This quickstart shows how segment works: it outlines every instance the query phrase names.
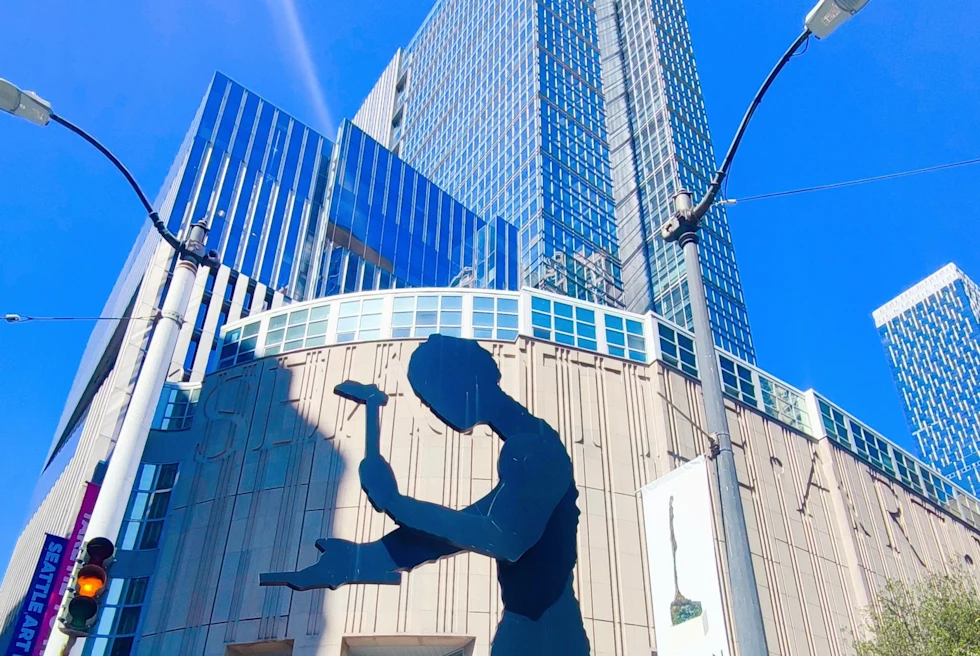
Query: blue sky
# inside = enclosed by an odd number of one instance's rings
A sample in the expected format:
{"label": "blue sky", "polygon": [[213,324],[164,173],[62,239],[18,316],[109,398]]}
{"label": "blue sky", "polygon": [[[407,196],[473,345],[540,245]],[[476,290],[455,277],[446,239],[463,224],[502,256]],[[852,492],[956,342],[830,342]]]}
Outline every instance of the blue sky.
{"label": "blue sky", "polygon": [[[369,0],[354,3],[271,0],[188,0],[79,3],[55,0],[44,3],[0,4],[0,75],[51,100],[57,111],[97,135],[115,151],[152,195],[158,190],[213,72],[219,69],[328,135],[340,119],[351,116],[397,47],[405,45],[432,6],[431,0]],[[729,215],[760,365],[798,388],[814,387],[899,443],[912,446],[870,314],[882,303],[951,260],[980,280],[980,207],[973,196],[980,185],[980,165],[895,181],[735,206]],[[734,198],[980,157],[980,51],[975,42],[980,6],[973,0],[918,3],[874,1],[850,24],[791,63],[756,116],[734,166],[729,191]],[[0,311],[37,315],[93,315],[101,308],[142,222],[139,204],[118,174],[93,150],[57,126],[42,129],[0,115]],[[0,562],[6,564],[91,326],[83,323],[0,324],[0,439],[7,463],[0,485]],[[760,81],[799,31],[810,0],[688,0],[689,19],[715,145],[723,150]]]}

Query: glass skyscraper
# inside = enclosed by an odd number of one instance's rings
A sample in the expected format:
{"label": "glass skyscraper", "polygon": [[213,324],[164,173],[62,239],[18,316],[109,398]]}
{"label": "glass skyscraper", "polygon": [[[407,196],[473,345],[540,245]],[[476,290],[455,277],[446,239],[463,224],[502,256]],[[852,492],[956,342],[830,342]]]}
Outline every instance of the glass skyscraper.
{"label": "glass skyscraper", "polygon": [[[522,283],[635,311],[653,310],[690,328],[691,314],[681,249],[660,239],[658,227],[671,213],[672,195],[682,186],[697,194],[705,190],[715,165],[683,4],[679,0],[627,1],[598,0],[439,0],[409,45],[398,52],[353,120],[483,217],[497,215],[519,227]],[[709,212],[702,236],[702,263],[716,344],[752,363],[755,356],[726,216],[722,208]]]}
{"label": "glass skyscraper", "polygon": [[889,360],[895,384],[901,396],[909,427],[925,459],[974,494],[980,493],[980,288],[953,264],[949,264],[875,311],[873,315]]}
{"label": "glass skyscraper", "polygon": [[382,146],[352,123],[345,121],[339,130],[337,154],[326,184],[328,201],[316,292],[317,297],[367,290],[428,286],[441,287],[460,285],[504,289],[518,289],[517,234],[514,226],[499,219],[486,222]]}

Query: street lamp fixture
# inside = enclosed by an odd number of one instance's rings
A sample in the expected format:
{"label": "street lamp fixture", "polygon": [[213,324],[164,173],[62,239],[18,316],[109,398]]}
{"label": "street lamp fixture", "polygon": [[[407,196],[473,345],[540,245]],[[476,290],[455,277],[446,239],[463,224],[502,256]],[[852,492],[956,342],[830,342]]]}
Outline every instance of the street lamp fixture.
{"label": "street lamp fixture", "polygon": [[813,35],[820,39],[825,38],[853,16],[869,2],[869,0],[820,0],[816,6],[810,11],[805,20],[805,26]]}
{"label": "street lamp fixture", "polygon": [[[7,81],[0,79],[0,110],[42,126],[55,122],[65,127],[84,139],[106,156],[125,177],[138,196],[152,223],[163,239],[177,252],[178,256],[161,308],[154,318],[155,326],[127,407],[103,481],[99,498],[89,520],[87,532],[97,535],[118,535],[146,441],[154,411],[160,396],[191,294],[199,265],[215,268],[221,266],[217,252],[206,250],[208,223],[203,219],[191,225],[182,239],[170,232],[133,176],[111,151],[81,128],[54,113],[50,104],[31,92],[24,91]],[[45,648],[45,655],[70,654],[76,635],[52,634]],[[6,322],[15,323],[30,319],[13,314],[3,317]]]}
{"label": "street lamp fixture", "polygon": [[50,104],[32,92],[28,91],[23,91],[8,81],[0,78],[0,110],[7,112],[41,126],[46,126],[51,120],[52,112]]}
{"label": "street lamp fixture", "polygon": [[771,71],[754,97],[742,120],[720,167],[715,173],[705,194],[695,206],[691,192],[682,189],[674,196],[674,213],[659,229],[664,241],[676,241],[682,247],[691,307],[698,370],[702,384],[707,430],[711,442],[718,485],[737,645],[744,656],[763,656],[768,653],[761,607],[753,564],[720,375],[708,310],[698,248],[698,234],[704,218],[715,202],[749,123],[767,91],[787,63],[812,36],[825,38],[866,5],[869,0],[821,0],[806,17],[804,29]]}

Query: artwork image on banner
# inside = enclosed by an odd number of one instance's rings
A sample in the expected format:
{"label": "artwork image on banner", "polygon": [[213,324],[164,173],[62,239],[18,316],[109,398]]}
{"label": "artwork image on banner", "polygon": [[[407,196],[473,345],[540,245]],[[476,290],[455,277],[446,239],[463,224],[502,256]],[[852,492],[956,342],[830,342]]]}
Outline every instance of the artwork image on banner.
{"label": "artwork image on banner", "polygon": [[659,656],[729,656],[729,644],[720,585],[713,526],[713,515],[706,460],[701,456],[642,488],[642,494],[656,638]]}

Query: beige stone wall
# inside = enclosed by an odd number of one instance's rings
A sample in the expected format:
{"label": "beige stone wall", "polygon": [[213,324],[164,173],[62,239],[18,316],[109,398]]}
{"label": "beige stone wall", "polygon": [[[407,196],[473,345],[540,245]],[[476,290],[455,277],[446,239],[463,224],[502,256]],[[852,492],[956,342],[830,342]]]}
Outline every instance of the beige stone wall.
{"label": "beige stone wall", "polygon": [[[194,456],[182,463],[153,590],[146,607],[139,654],[225,654],[228,644],[291,640],[293,654],[335,656],[359,651],[342,645],[372,642],[372,636],[442,636],[477,656],[485,656],[502,608],[492,560],[465,553],[404,574],[401,586],[356,585],[336,591],[297,592],[257,586],[259,572],[307,566],[316,560],[315,538],[330,536],[359,541],[377,540],[394,526],[370,508],[359,488],[356,470],[363,453],[364,410],[331,394],[334,385],[347,378],[376,383],[392,397],[382,416],[382,449],[394,467],[402,493],[461,509],[490,491],[495,481],[499,442],[484,428],[464,436],[447,429],[413,396],[404,373],[414,340],[328,347],[260,361],[211,375],[206,381],[190,439],[198,442]],[[980,559],[980,536],[955,519],[824,441],[817,443],[748,408],[732,405],[730,417],[771,654],[800,656],[848,654],[846,631],[859,626],[859,610],[890,575],[912,580],[954,558]],[[521,338],[516,344],[486,343],[501,366],[503,388],[557,428],[573,457],[581,512],[575,587],[595,655],[649,656],[655,648],[639,488],[707,449],[697,383],[658,364],[645,366]],[[191,581],[194,591],[182,592],[175,582]]]}

